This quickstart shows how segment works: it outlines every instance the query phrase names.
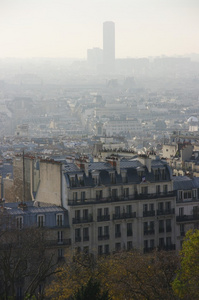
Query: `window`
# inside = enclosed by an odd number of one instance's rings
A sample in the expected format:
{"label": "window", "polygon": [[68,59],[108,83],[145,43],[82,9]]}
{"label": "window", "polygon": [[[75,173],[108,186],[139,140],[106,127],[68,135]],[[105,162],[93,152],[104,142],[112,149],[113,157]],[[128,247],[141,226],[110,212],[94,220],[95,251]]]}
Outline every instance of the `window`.
{"label": "window", "polygon": [[127,223],[127,236],[132,236],[133,232],[132,231],[132,223]]}
{"label": "window", "polygon": [[58,243],[63,243],[63,232],[62,231],[58,231]]}
{"label": "window", "polygon": [[179,200],[182,200],[183,198],[183,191],[178,191],[178,196]]}
{"label": "window", "polygon": [[171,237],[167,237],[166,240],[166,246],[171,246],[172,242],[171,244]]}
{"label": "window", "polygon": [[97,211],[97,216],[100,217],[102,216],[102,208],[98,208]]}
{"label": "window", "polygon": [[160,185],[157,185],[156,188],[156,194],[160,194]]}
{"label": "window", "polygon": [[196,189],[192,190],[193,199],[194,198],[196,198]]}
{"label": "window", "polygon": [[16,218],[16,225],[17,229],[22,229],[23,227],[23,218],[24,217],[20,216]]}
{"label": "window", "polygon": [[104,246],[104,252],[105,254],[109,254],[109,245],[108,244]]}
{"label": "window", "polygon": [[132,241],[128,241],[127,244],[127,251],[131,250],[133,248],[132,243]]}
{"label": "window", "polygon": [[144,240],[144,248],[147,249],[148,247],[148,240]]}
{"label": "window", "polygon": [[143,204],[143,212],[147,212],[148,210],[148,205],[147,204]]}
{"label": "window", "polygon": [[121,237],[121,228],[120,224],[116,224],[115,227],[115,236],[116,238]]}
{"label": "window", "polygon": [[167,219],[166,222],[166,232],[171,232],[171,219]]}
{"label": "window", "polygon": [[115,173],[110,173],[110,177],[111,181],[112,184],[116,183]]}
{"label": "window", "polygon": [[124,188],[123,193],[124,197],[127,198],[129,197],[129,188]]}
{"label": "window", "polygon": [[63,214],[57,214],[56,219],[57,226],[61,227],[62,225],[63,227]]}
{"label": "window", "polygon": [[84,181],[83,176],[79,176],[79,178],[78,178],[80,186],[84,186]]}
{"label": "window", "polygon": [[160,248],[164,247],[164,238],[159,238],[159,246]]}
{"label": "window", "polygon": [[167,211],[171,210],[171,202],[166,202],[165,204],[165,208]]}
{"label": "window", "polygon": [[76,220],[80,220],[80,210],[75,210],[75,218]]}
{"label": "window", "polygon": [[163,185],[163,193],[166,194],[167,194],[168,190],[168,186],[167,185]]}
{"label": "window", "polygon": [[144,195],[148,194],[148,187],[142,187],[141,190],[141,194],[145,194]]}
{"label": "window", "polygon": [[159,211],[163,211],[164,207],[164,203],[163,202],[159,202],[158,205],[158,209]]}
{"label": "window", "polygon": [[154,243],[154,239],[153,239],[151,240],[150,241],[150,248],[154,248],[155,244]]}
{"label": "window", "polygon": [[76,228],[75,231],[75,242],[80,242],[81,240],[81,229],[80,228]]}
{"label": "window", "polygon": [[83,241],[89,241],[89,228],[87,227],[85,228],[83,228]]}
{"label": "window", "polygon": [[183,236],[185,235],[185,228],[184,224],[180,224],[180,235]]}
{"label": "window", "polygon": [[116,189],[112,189],[112,197],[117,197],[118,193],[118,190]]}
{"label": "window", "polygon": [[194,216],[198,216],[199,214],[199,206],[193,206],[193,214]]}
{"label": "window", "polygon": [[154,228],[154,221],[150,221],[150,230],[152,230],[153,232]]}
{"label": "window", "polygon": [[179,216],[183,216],[184,214],[184,207],[180,207],[179,210]]}
{"label": "window", "polygon": [[105,236],[109,236],[109,226],[104,226],[104,234]]}
{"label": "window", "polygon": [[84,220],[88,220],[88,209],[83,209],[83,218]]}
{"label": "window", "polygon": [[160,178],[159,174],[159,170],[157,169],[154,171],[155,181],[158,181]]}
{"label": "window", "polygon": [[184,199],[191,199],[192,197],[192,192],[190,191],[185,191],[184,194]]}
{"label": "window", "polygon": [[162,179],[165,180],[166,178],[166,173],[164,168],[162,171]]}
{"label": "window", "polygon": [[164,231],[164,221],[163,220],[159,220],[159,233],[163,233]]}
{"label": "window", "polygon": [[154,211],[154,204],[152,203],[150,204],[149,205],[149,211]]}
{"label": "window", "polygon": [[148,222],[144,222],[144,232],[148,231]]}
{"label": "window", "polygon": [[102,245],[99,245],[98,248],[98,255],[101,255],[103,252]]}
{"label": "window", "polygon": [[126,208],[126,210],[127,214],[131,214],[132,210],[132,206],[131,205],[127,205]]}
{"label": "window", "polygon": [[45,220],[45,216],[43,215],[38,215],[37,218],[37,223],[38,227],[44,227],[45,223],[44,224]]}
{"label": "window", "polygon": [[103,235],[102,228],[103,227],[98,227],[98,237],[101,237]]}
{"label": "window", "polygon": [[104,214],[106,217],[109,213],[109,208],[104,208]]}
{"label": "window", "polygon": [[82,192],[81,193],[81,200],[82,202],[85,201],[85,197],[86,199],[85,195],[85,191],[84,191]]}
{"label": "window", "polygon": [[115,245],[115,249],[116,251],[120,251],[121,249],[121,243],[116,243]]}
{"label": "window", "polygon": [[96,200],[99,200],[103,198],[102,190],[97,190],[96,193]]}
{"label": "window", "polygon": [[76,186],[75,177],[76,176],[71,176],[70,179],[71,186],[74,187]]}
{"label": "window", "polygon": [[73,192],[73,201],[77,201],[77,192]]}
{"label": "window", "polygon": [[120,215],[120,206],[116,206],[115,209],[115,213],[116,215]]}

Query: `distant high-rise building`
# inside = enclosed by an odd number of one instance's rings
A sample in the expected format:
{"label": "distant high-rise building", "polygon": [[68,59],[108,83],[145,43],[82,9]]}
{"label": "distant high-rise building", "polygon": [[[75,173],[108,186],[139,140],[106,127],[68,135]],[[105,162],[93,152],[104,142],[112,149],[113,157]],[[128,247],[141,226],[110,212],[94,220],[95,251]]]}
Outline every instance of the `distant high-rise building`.
{"label": "distant high-rise building", "polygon": [[92,68],[96,68],[100,65],[102,64],[103,50],[99,48],[95,48],[97,47],[90,49],[87,50],[87,62],[89,67]]}
{"label": "distant high-rise building", "polygon": [[114,22],[110,21],[103,23],[103,61],[104,69],[107,71],[114,71],[115,63],[115,26]]}

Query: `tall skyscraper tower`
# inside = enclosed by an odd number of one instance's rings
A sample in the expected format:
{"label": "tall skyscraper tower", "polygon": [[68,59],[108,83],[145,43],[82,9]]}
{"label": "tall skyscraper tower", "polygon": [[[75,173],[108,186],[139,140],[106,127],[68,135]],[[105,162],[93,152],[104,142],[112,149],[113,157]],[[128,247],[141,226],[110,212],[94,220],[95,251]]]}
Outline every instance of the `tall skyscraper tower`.
{"label": "tall skyscraper tower", "polygon": [[103,23],[103,60],[104,70],[111,72],[113,72],[115,67],[115,26],[114,22],[110,21]]}

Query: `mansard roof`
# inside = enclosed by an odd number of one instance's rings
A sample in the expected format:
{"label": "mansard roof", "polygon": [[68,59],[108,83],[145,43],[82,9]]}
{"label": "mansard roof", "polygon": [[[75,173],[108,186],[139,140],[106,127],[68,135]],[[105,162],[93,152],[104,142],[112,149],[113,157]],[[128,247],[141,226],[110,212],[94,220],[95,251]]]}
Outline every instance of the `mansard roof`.
{"label": "mansard roof", "polygon": [[[171,181],[171,173],[168,165],[164,161],[158,160],[152,160],[150,169],[148,168],[137,159],[128,160],[124,159],[119,161],[115,160],[112,161],[115,163],[114,167],[111,163],[105,162],[100,162],[82,163],[82,168],[77,167],[74,163],[67,164],[64,169],[64,174],[66,181],[68,187],[76,187],[74,188],[83,187],[93,187],[97,185],[102,185],[123,184],[124,182],[127,184],[138,184],[142,182]],[[164,179],[161,174],[162,170],[165,170]],[[110,176],[114,176],[114,182],[112,177]],[[116,165],[118,162],[118,168]]]}

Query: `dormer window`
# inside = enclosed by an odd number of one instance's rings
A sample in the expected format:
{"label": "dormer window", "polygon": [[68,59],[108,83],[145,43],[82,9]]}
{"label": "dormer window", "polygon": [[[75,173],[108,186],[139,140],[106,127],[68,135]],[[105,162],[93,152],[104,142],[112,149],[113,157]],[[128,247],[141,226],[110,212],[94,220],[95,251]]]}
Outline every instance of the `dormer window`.
{"label": "dormer window", "polygon": [[98,185],[99,179],[98,181],[98,176],[97,175],[93,175],[93,181],[94,185]]}
{"label": "dormer window", "polygon": [[157,169],[155,169],[154,172],[155,181],[158,181],[160,178],[159,174],[159,170]]}
{"label": "dormer window", "polygon": [[166,178],[166,172],[164,168],[161,173],[162,175],[162,179],[165,180]]}
{"label": "dormer window", "polygon": [[71,187],[75,187],[76,186],[75,177],[76,176],[70,176],[70,179]]}
{"label": "dormer window", "polygon": [[83,175],[81,176],[79,176],[78,179],[80,186],[84,186],[84,182]]}
{"label": "dormer window", "polygon": [[57,214],[56,217],[56,225],[60,227],[63,226],[64,216],[63,214]]}
{"label": "dormer window", "polygon": [[112,184],[115,184],[116,182],[116,180],[115,173],[110,173],[110,179]]}
{"label": "dormer window", "polygon": [[127,183],[127,172],[122,172],[121,176],[122,174],[122,181],[123,183]]}
{"label": "dormer window", "polygon": [[38,215],[37,218],[37,226],[40,227],[44,227],[45,225],[45,216],[43,215]]}

